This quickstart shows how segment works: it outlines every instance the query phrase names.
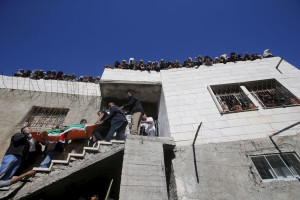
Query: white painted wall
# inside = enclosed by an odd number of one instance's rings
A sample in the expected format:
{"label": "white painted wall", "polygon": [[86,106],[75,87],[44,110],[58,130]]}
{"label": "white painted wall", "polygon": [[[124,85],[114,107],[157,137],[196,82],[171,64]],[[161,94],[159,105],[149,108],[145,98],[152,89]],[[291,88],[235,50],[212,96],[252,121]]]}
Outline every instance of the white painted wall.
{"label": "white painted wall", "polygon": [[161,82],[161,75],[159,72],[153,71],[147,72],[149,71],[132,70],[114,69],[106,68],[101,78],[101,80],[107,81],[111,80],[115,81],[134,82]]}
{"label": "white painted wall", "polygon": [[[192,143],[194,137],[199,123],[204,122],[198,136],[197,143],[223,142],[259,138],[264,137],[300,120],[300,106],[290,107],[284,108],[264,109],[260,107],[257,111],[240,112],[221,115],[218,110],[207,88],[208,85],[223,84],[275,78],[299,98],[300,96],[300,71],[285,61],[282,62],[279,68],[280,72],[275,68],[280,59],[277,57],[259,60],[222,64],[216,64],[210,67],[204,66],[203,65],[198,68],[186,69],[174,69],[161,72],[162,81],[162,85],[166,101],[171,134],[178,144],[183,144]],[[282,135],[295,134],[300,131],[298,126],[281,134]]]}
{"label": "white painted wall", "polygon": [[161,93],[159,105],[159,110],[157,124],[158,122],[158,128],[159,136],[162,137],[170,137],[170,127],[168,118],[168,114],[165,100],[164,93],[163,89],[162,88]]}

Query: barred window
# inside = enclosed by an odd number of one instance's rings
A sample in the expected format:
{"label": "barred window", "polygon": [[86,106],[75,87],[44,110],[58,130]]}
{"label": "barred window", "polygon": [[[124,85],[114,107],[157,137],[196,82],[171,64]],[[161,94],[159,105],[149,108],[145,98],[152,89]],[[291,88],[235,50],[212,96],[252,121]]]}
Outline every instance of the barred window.
{"label": "barred window", "polygon": [[299,177],[300,173],[300,161],[299,156],[295,153],[283,153],[281,154],[276,154],[260,155],[250,156],[250,157],[259,173],[262,179],[286,179]]}
{"label": "barred window", "polygon": [[221,113],[226,113],[242,111],[251,110],[256,110],[257,108],[253,103],[247,96],[241,88],[239,84],[226,84],[224,85],[216,85],[210,86],[211,90],[213,93],[213,97],[217,102],[220,106],[220,109]]}
{"label": "barred window", "polygon": [[45,107],[33,106],[31,110],[27,113],[23,120],[19,123],[19,126],[27,125],[38,128],[41,127],[51,128],[54,126],[58,126],[62,125],[69,110],[68,108],[55,108]]}
{"label": "barred window", "polygon": [[300,100],[287,89],[280,83],[275,79],[270,79],[266,80],[256,81],[244,83],[245,86],[249,91],[257,100],[262,106],[264,108],[282,107],[287,106],[291,106],[298,105],[300,104]]}

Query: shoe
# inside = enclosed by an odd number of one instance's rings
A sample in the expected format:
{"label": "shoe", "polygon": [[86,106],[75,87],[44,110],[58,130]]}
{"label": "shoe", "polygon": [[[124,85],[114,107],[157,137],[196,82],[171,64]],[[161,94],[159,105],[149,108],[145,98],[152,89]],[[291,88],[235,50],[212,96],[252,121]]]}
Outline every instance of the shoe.
{"label": "shoe", "polygon": [[93,147],[95,143],[95,142],[91,140],[92,141],[90,141],[88,146],[91,147]]}

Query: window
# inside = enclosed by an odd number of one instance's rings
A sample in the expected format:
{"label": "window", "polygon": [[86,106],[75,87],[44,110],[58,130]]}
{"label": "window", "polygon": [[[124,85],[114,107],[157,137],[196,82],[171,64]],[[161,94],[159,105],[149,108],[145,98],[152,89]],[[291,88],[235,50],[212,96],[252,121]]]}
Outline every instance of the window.
{"label": "window", "polygon": [[283,153],[281,154],[274,154],[262,155],[250,156],[250,157],[259,173],[262,179],[285,179],[299,177],[300,173],[300,161],[299,156],[295,153]]}
{"label": "window", "polygon": [[26,124],[32,127],[43,127],[52,128],[53,126],[62,125],[69,110],[70,109],[64,108],[51,108],[45,107],[33,106],[32,108],[27,114],[24,118],[19,124],[19,126],[24,126],[22,125]]}
{"label": "window", "polygon": [[298,98],[295,96],[275,79],[268,79],[270,80],[265,80],[249,82],[245,83],[244,84],[247,89],[257,100],[263,107],[264,108],[269,108],[286,106],[290,106],[299,105],[300,102]]}
{"label": "window", "polygon": [[219,104],[219,109],[221,113],[227,113],[240,111],[251,110],[256,110],[257,108],[253,103],[247,96],[242,89],[241,90],[240,84],[227,84],[225,85],[216,85],[210,86],[209,90],[211,90],[213,94],[212,93],[213,98],[215,98],[216,103]]}

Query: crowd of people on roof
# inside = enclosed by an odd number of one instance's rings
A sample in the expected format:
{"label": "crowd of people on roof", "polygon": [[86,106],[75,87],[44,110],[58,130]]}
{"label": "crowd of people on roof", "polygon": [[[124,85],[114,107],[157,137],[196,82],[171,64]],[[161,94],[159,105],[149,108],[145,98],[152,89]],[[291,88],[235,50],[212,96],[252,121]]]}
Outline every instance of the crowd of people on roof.
{"label": "crowd of people on roof", "polygon": [[19,77],[30,78],[36,80],[44,79],[45,80],[59,80],[68,81],[79,82],[94,83],[98,84],[100,80],[100,76],[98,76],[94,78],[91,76],[80,76],[78,79],[76,75],[76,74],[73,73],[72,75],[64,74],[63,71],[59,71],[57,73],[55,70],[51,71],[44,72],[43,70],[32,70],[34,71],[28,70],[24,71],[24,69],[19,69],[17,73],[16,71],[14,74],[15,77]]}
{"label": "crowd of people on roof", "polygon": [[269,49],[266,49],[263,54],[263,56],[257,54],[257,53],[249,55],[251,54],[247,52],[246,52],[244,56],[242,54],[238,54],[238,55],[234,52],[231,53],[229,57],[225,54],[221,55],[220,58],[216,57],[213,59],[208,56],[202,57],[204,56],[200,55],[193,60],[190,56],[186,61],[184,61],[182,65],[179,60],[165,62],[165,60],[161,58],[160,62],[155,61],[155,62],[148,61],[146,64],[143,60],[138,61],[133,58],[130,58],[128,63],[127,64],[126,60],[122,60],[122,62],[116,61],[114,65],[113,66],[107,65],[105,65],[105,68],[118,69],[143,70],[142,71],[146,70],[149,71],[155,70],[153,71],[168,70],[174,68],[180,68],[184,67],[186,68],[190,68],[202,65],[211,66],[214,64],[222,63],[225,64],[228,62],[247,61],[253,61],[257,59],[261,59],[266,58],[273,57],[273,56]]}

